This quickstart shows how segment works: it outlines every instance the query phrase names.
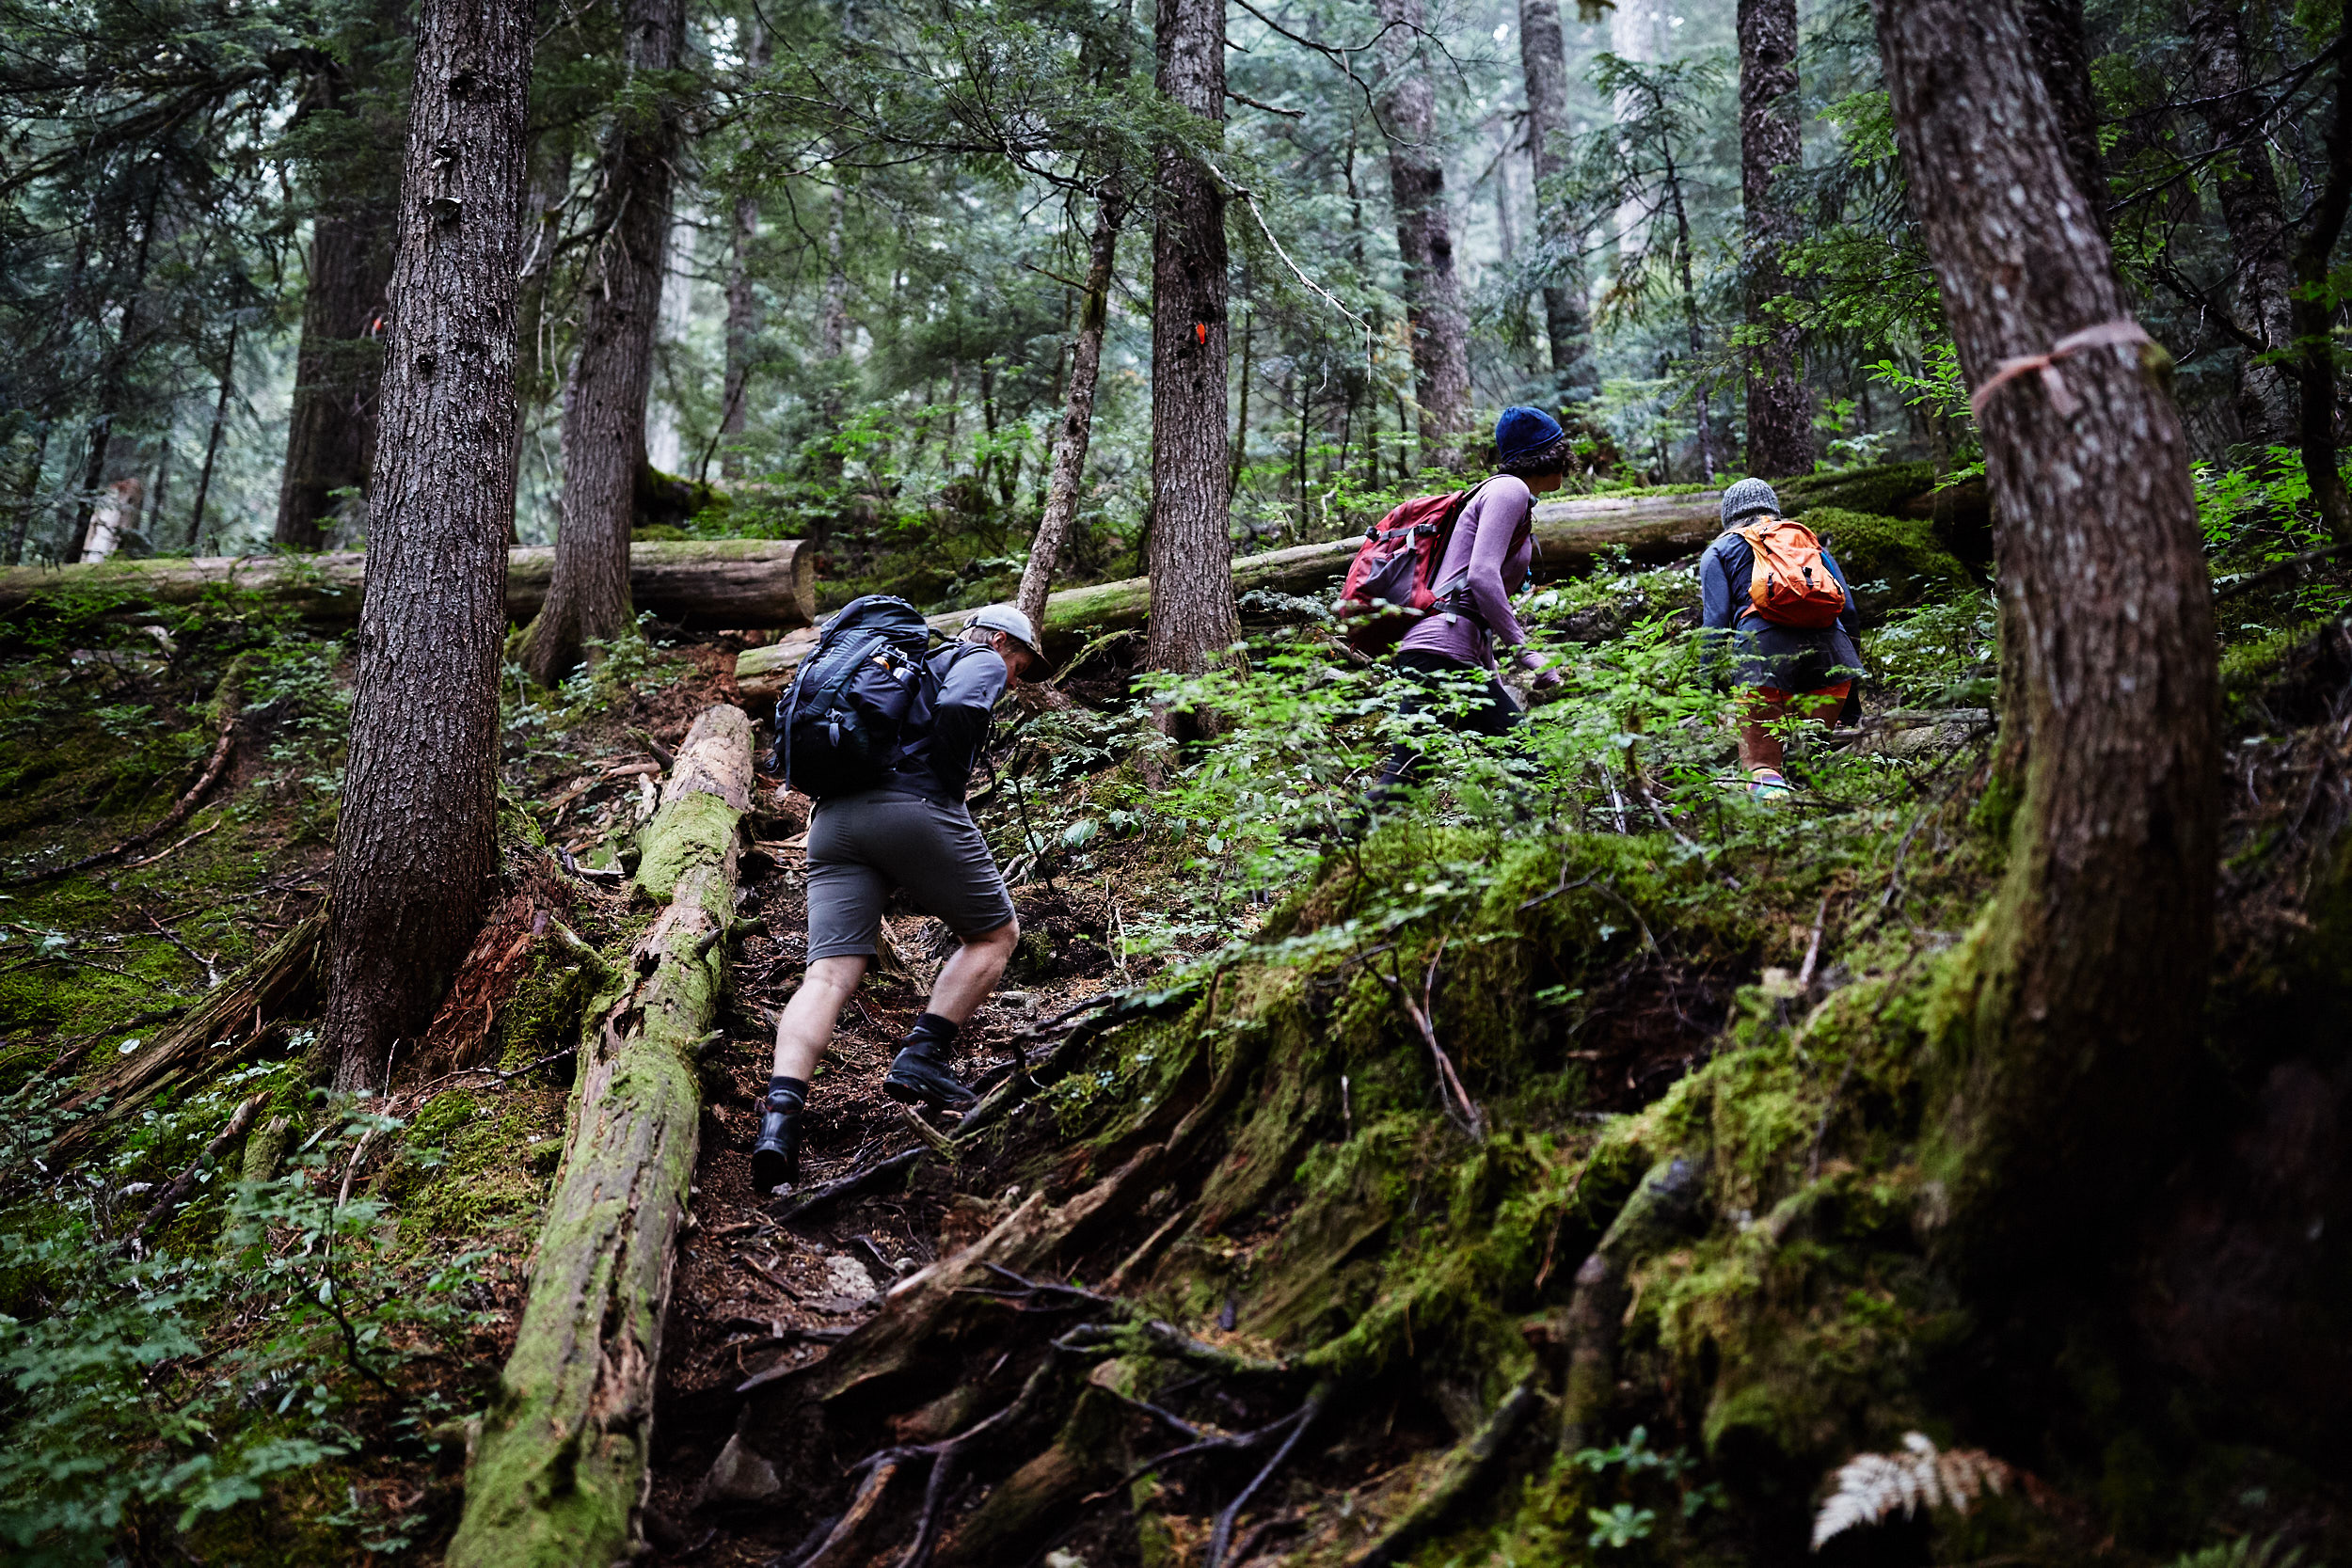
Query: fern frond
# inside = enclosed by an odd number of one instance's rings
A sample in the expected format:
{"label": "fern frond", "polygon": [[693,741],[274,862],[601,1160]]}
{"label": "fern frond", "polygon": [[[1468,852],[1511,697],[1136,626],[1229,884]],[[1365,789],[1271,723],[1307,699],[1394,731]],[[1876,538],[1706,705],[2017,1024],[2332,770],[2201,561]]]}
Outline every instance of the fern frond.
{"label": "fern frond", "polygon": [[1817,1512],[1811,1544],[1816,1552],[1829,1540],[1850,1528],[1881,1522],[1899,1510],[1908,1518],[1921,1508],[1946,1507],[1963,1514],[1987,1491],[1998,1496],[2017,1474],[2011,1466],[1982,1449],[1940,1450],[1925,1434],[1915,1432],[1903,1436],[1903,1452],[1856,1454],[1834,1474],[1832,1491]]}

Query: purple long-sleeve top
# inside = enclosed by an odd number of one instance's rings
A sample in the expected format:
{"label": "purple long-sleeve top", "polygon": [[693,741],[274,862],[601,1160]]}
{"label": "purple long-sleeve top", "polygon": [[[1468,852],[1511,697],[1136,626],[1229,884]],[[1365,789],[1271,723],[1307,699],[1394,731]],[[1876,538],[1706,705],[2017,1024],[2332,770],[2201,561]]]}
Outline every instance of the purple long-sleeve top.
{"label": "purple long-sleeve top", "polygon": [[1463,509],[1434,581],[1442,590],[1461,581],[1475,615],[1432,611],[1405,633],[1399,651],[1426,651],[1488,669],[1495,669],[1494,641],[1515,650],[1527,641],[1509,601],[1510,589],[1527,579],[1533,556],[1532,514],[1534,495],[1519,477],[1498,474],[1483,483]]}

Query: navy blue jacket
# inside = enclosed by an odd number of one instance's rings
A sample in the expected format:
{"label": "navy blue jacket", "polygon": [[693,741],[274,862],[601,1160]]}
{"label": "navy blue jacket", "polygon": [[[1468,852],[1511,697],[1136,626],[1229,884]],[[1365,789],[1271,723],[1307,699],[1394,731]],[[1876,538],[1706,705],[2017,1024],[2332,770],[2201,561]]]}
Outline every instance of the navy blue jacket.
{"label": "navy blue jacket", "polygon": [[1007,685],[1009,673],[1003,659],[992,647],[959,641],[930,656],[929,666],[937,683],[937,701],[929,703],[921,692],[908,715],[887,788],[952,803],[963,800],[971,774],[989,735],[993,705]]}
{"label": "navy blue jacket", "polygon": [[[1822,561],[1846,595],[1846,606],[1833,626],[1820,628],[1788,627],[1758,618],[1747,594],[1755,562],[1752,546],[1737,532],[1727,529],[1708,548],[1699,562],[1705,661],[1711,668],[1727,658],[1734,663],[1742,683],[1803,689],[1833,683],[1818,674],[1832,668],[1858,671],[1860,621],[1852,589],[1824,541]],[[1808,684],[1791,687],[1779,676],[1786,671],[1796,671]],[[1756,516],[1741,520],[1744,525],[1764,520]]]}

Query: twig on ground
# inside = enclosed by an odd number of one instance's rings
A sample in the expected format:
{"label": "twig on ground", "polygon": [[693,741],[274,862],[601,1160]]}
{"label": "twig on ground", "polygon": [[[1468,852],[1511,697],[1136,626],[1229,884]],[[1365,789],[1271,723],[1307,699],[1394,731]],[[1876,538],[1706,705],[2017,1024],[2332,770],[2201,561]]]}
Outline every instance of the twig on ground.
{"label": "twig on ground", "polygon": [[175,932],[151,914],[147,916],[150,925],[169,942],[200,967],[204,974],[207,989],[216,988],[221,982],[213,959],[200,954]]}
{"label": "twig on ground", "polygon": [[1809,990],[1816,973],[1822,942],[1829,895],[1825,894],[1820,902],[1816,920],[1812,927],[1806,951],[1796,984],[1801,994]]}
{"label": "twig on ground", "polygon": [[221,1132],[207,1143],[200,1156],[167,1187],[148,1211],[129,1243],[136,1248],[165,1225],[195,1188],[203,1171],[218,1159],[233,1142],[246,1132],[259,1109],[267,1101],[267,1094],[255,1094],[239,1104]]}
{"label": "twig on ground", "polygon": [[1311,1395],[1294,1418],[1291,1433],[1268,1462],[1217,1518],[1210,1539],[1205,1568],[1221,1568],[1236,1519],[1252,1497],[1284,1463],[1314,1420],[1328,1395],[1320,1387]]}
{"label": "twig on ground", "polygon": [[889,1102],[901,1120],[920,1136],[930,1148],[951,1164],[957,1161],[960,1151],[949,1135],[935,1128],[912,1107],[894,1100]]}
{"label": "twig on ground", "polygon": [[68,875],[120,858],[177,827],[218,779],[233,751],[236,724],[241,709],[225,689],[220,697],[221,715],[215,745],[197,782],[181,797],[164,819],[110,848],[60,866],[23,873],[10,879],[10,885],[24,885]]}
{"label": "twig on ground", "polygon": [[1432,1018],[1434,985],[1446,942],[1441,939],[1425,974],[1421,1000],[1417,1005],[1403,984],[1392,956],[1388,974],[1372,968],[1370,972],[1392,991],[1432,1054],[1439,1079],[1441,1095],[1447,1114],[1473,1142],[1483,1142],[1486,1131],[1484,1114],[1468,1093],[1450,1057],[1435,1036]]}
{"label": "twig on ground", "polygon": [[223,824],[217,821],[212,825],[184,836],[165,849],[151,856],[127,861],[123,864],[122,869],[128,870],[143,868],[156,863],[178,850],[198,840],[218,831]]}

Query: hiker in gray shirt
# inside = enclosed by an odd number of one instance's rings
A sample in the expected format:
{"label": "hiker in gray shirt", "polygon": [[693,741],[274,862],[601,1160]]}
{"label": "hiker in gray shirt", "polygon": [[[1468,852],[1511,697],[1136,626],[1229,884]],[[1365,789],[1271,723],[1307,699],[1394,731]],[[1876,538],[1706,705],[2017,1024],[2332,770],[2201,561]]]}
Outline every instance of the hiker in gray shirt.
{"label": "hiker in gray shirt", "polygon": [[911,711],[882,785],[818,801],[808,832],[807,936],[805,976],[781,1018],[766,1112],[753,1153],[753,1185],[762,1193],[797,1179],[802,1118],[817,1067],[826,1053],[837,1019],[875,955],[882,908],[895,888],[946,924],[961,942],[940,971],[926,1008],[903,1039],[882,1087],[902,1102],[962,1109],[977,1099],[946,1066],[959,1029],[994,988],[1019,939],[1019,925],[1004,879],[964,803],[965,787],[989,732],[993,705],[1008,681],[1043,663],[1028,619],[1008,605],[976,611],[960,641],[928,657],[936,694]]}

